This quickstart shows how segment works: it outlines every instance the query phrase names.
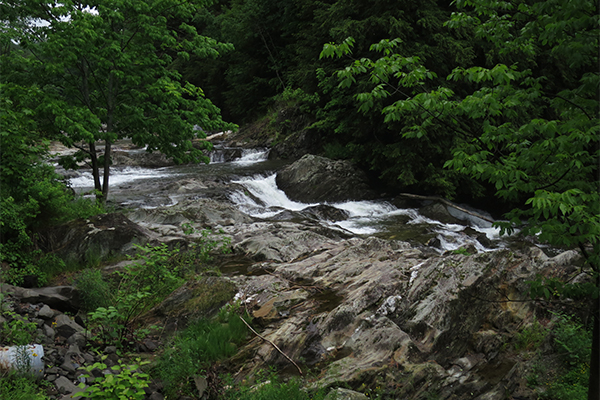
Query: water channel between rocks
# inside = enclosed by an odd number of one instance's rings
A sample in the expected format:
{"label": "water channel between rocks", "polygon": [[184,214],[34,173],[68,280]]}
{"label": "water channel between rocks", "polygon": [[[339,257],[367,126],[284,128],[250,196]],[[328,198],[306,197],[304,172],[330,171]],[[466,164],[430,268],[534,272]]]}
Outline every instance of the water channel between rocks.
{"label": "water channel between rocks", "polygon": [[[268,149],[233,149],[221,148],[211,154],[211,164],[186,165],[151,168],[124,166],[113,166],[110,179],[111,189],[108,201],[117,208],[153,208],[171,206],[183,201],[209,197],[235,205],[241,211],[253,217],[268,220],[310,221],[348,234],[377,236],[382,238],[408,241],[424,244],[433,239],[437,241],[438,251],[453,250],[469,244],[481,252],[505,245],[499,238],[499,231],[488,222],[449,207],[450,212],[460,219],[467,220],[464,225],[443,223],[424,217],[417,209],[396,207],[386,200],[344,202],[325,205],[342,211],[347,215],[346,219],[334,221],[316,218],[314,214],[306,211],[314,207],[323,205],[301,203],[290,200],[285,193],[277,188],[275,181],[276,172],[286,166],[289,162],[268,160]],[[79,193],[89,192],[94,188],[91,172],[83,170],[69,174],[71,186]],[[484,234],[487,238],[488,248],[474,237],[473,230],[479,235]],[[471,234],[466,233],[464,229],[471,229]],[[132,154],[141,150],[129,150]]]}

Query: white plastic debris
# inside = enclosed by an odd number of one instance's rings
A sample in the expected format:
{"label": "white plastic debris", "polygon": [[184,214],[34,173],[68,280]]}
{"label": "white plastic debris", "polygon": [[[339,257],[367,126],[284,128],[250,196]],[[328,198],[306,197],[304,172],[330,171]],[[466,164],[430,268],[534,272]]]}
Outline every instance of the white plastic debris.
{"label": "white plastic debris", "polygon": [[44,374],[44,363],[42,359],[44,355],[44,350],[42,345],[36,344],[28,345],[4,347],[0,347],[0,370],[14,370],[23,373],[33,374],[36,378],[42,378]]}

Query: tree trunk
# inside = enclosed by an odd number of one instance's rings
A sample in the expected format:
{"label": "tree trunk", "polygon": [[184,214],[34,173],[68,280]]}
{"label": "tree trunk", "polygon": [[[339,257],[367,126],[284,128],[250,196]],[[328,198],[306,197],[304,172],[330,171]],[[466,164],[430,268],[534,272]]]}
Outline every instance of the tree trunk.
{"label": "tree trunk", "polygon": [[109,189],[110,164],[111,150],[111,144],[110,140],[106,140],[105,144],[104,161],[104,170],[102,190],[102,205],[105,206],[108,197]]}
{"label": "tree trunk", "polygon": [[114,127],[114,110],[115,92],[116,88],[114,74],[111,72],[108,79],[107,102],[107,122],[105,140],[104,165],[103,187],[102,194],[102,205],[105,206],[108,198],[109,190],[110,164],[111,164],[111,151],[112,141],[111,137]]}
{"label": "tree trunk", "polygon": [[94,181],[94,185],[96,193],[97,200],[101,200],[102,187],[100,181],[99,172],[99,168],[97,154],[94,142],[89,142],[90,154],[91,163],[92,167],[92,173]]}

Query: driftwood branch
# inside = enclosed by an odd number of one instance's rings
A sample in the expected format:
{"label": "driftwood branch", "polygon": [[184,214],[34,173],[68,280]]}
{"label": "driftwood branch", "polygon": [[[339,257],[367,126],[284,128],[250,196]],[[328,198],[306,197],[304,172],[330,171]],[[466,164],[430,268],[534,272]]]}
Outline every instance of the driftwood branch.
{"label": "driftwood branch", "polygon": [[417,195],[406,193],[402,193],[397,196],[399,197],[408,198],[412,199],[437,201],[442,203],[450,207],[452,207],[465,213],[481,219],[491,223],[495,222],[494,220],[475,212],[468,210],[440,197],[434,196],[427,196]]}
{"label": "driftwood branch", "polygon": [[269,343],[281,354],[295,366],[301,375],[303,375],[301,368],[288,356],[274,343],[270,340],[262,336],[253,329],[244,319],[244,318],[240,317],[240,318],[245,325],[257,336],[263,340]]}

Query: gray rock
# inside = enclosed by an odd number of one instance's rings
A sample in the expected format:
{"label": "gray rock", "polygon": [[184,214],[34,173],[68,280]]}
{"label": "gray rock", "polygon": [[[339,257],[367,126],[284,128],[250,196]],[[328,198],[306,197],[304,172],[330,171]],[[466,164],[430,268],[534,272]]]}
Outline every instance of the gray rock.
{"label": "gray rock", "polygon": [[336,222],[346,220],[349,216],[348,212],[329,205],[322,204],[320,205],[308,207],[302,210],[302,213],[309,216],[313,216],[319,219]]}
{"label": "gray rock", "polygon": [[51,319],[54,317],[55,313],[48,305],[44,304],[40,310],[38,311],[38,315],[40,318],[47,319]]}
{"label": "gray rock", "polygon": [[59,376],[54,382],[57,389],[60,394],[73,394],[81,392],[85,390],[78,387],[70,380],[63,376]]}
{"label": "gray rock", "polygon": [[87,364],[93,364],[96,360],[96,359],[92,354],[85,352],[87,353],[82,353],[82,356]]}
{"label": "gray rock", "polygon": [[460,220],[452,215],[448,210],[446,205],[442,203],[438,202],[433,202],[420,208],[419,211],[422,215],[428,218],[436,220],[446,224],[466,224],[466,222]]}
{"label": "gray rock", "polygon": [[113,151],[111,155],[111,160],[114,166],[137,166],[147,168],[159,168],[174,165],[174,162],[163,154],[159,152],[150,153],[145,151],[128,152],[122,151]]}
{"label": "gray rock", "polygon": [[261,222],[244,226],[244,229],[238,230],[234,238],[234,249],[250,256],[257,261],[268,260],[280,262],[287,261],[291,261],[301,256],[327,248],[337,241],[317,233],[318,229],[282,221],[283,222],[269,223]]}
{"label": "gray rock", "polygon": [[72,343],[67,350],[64,357],[64,361],[61,365],[60,368],[70,373],[74,373],[77,372],[78,368],[82,366],[85,361],[85,359],[81,353],[80,347]]}
{"label": "gray rock", "polygon": [[336,161],[313,155],[307,155],[277,173],[276,182],[278,187],[285,192],[290,199],[307,203],[324,202],[338,202],[352,200],[369,200],[377,197],[375,192],[370,188],[366,175],[361,171],[357,169],[348,161]]}
{"label": "gray rock", "polygon": [[325,398],[325,400],[368,400],[367,396],[361,393],[352,390],[341,388],[332,389]]}
{"label": "gray rock", "polygon": [[87,338],[85,334],[81,332],[76,332],[71,336],[67,339],[67,343],[70,344],[74,344],[78,346],[80,348],[84,348],[87,343]]}
{"label": "gray rock", "polygon": [[68,317],[67,315],[63,314],[59,314],[55,319],[56,325],[54,329],[58,335],[68,339],[74,334],[78,332],[83,332],[84,328],[79,325]]}
{"label": "gray rock", "polygon": [[[445,398],[460,396],[467,388],[475,397],[501,390],[502,385],[517,385],[518,373],[509,373],[515,361],[505,360],[500,350],[514,332],[531,320],[535,303],[518,301],[505,305],[505,298],[526,299],[528,282],[539,273],[558,270],[559,265],[577,263],[577,258],[566,255],[553,260],[501,250],[473,255],[445,254],[424,258],[424,253],[403,242],[388,241],[376,238],[335,240],[325,238],[305,240],[292,234],[298,225],[281,222],[254,227],[254,236],[234,236],[235,248],[250,254],[272,254],[272,262],[262,262],[261,268],[269,271],[270,275],[238,276],[234,278],[247,304],[265,327],[262,334],[294,360],[302,359],[306,365],[326,365],[314,387],[322,387],[343,382],[370,382],[374,380],[413,382],[396,394],[398,398],[415,398],[421,384],[436,385]],[[245,374],[270,365],[289,366],[289,362],[267,342],[248,344],[240,358],[251,357],[253,362],[244,366]],[[289,306],[276,300],[291,292],[290,288],[299,286],[329,295],[323,296],[310,293]],[[489,380],[476,372],[488,369],[498,371],[497,378]],[[502,292],[492,288],[505,287]],[[399,367],[390,369],[391,363]]]}
{"label": "gray rock", "polygon": [[176,234],[183,235],[183,231],[182,224],[190,223],[192,227],[197,228],[195,233],[185,236],[189,239],[200,238],[202,229],[208,226],[214,227],[218,225],[224,226],[228,226],[241,223],[248,223],[253,221],[253,219],[232,205],[210,199],[198,199],[183,201],[173,206],[153,209],[137,209],[128,215],[131,220],[151,229],[162,229],[163,226],[170,226],[169,231],[164,233],[169,235]]}
{"label": "gray rock", "polygon": [[80,303],[78,290],[74,287],[70,286],[60,286],[28,289],[5,284],[0,284],[0,291],[10,294],[24,303],[33,303],[31,304],[43,303],[52,308],[63,311],[78,311]]}
{"label": "gray rock", "polygon": [[148,398],[148,400],[164,400],[164,396],[161,393],[157,392],[153,392]]}
{"label": "gray rock", "polygon": [[[90,259],[98,259],[102,260],[115,255],[131,254],[135,252],[134,244],[143,245],[155,237],[152,233],[134,223],[121,213],[113,213],[95,216],[88,219],[78,219],[45,231],[42,239],[53,244],[56,249],[56,254],[67,262],[72,262],[84,264]],[[52,304],[46,303],[55,309]]]}

